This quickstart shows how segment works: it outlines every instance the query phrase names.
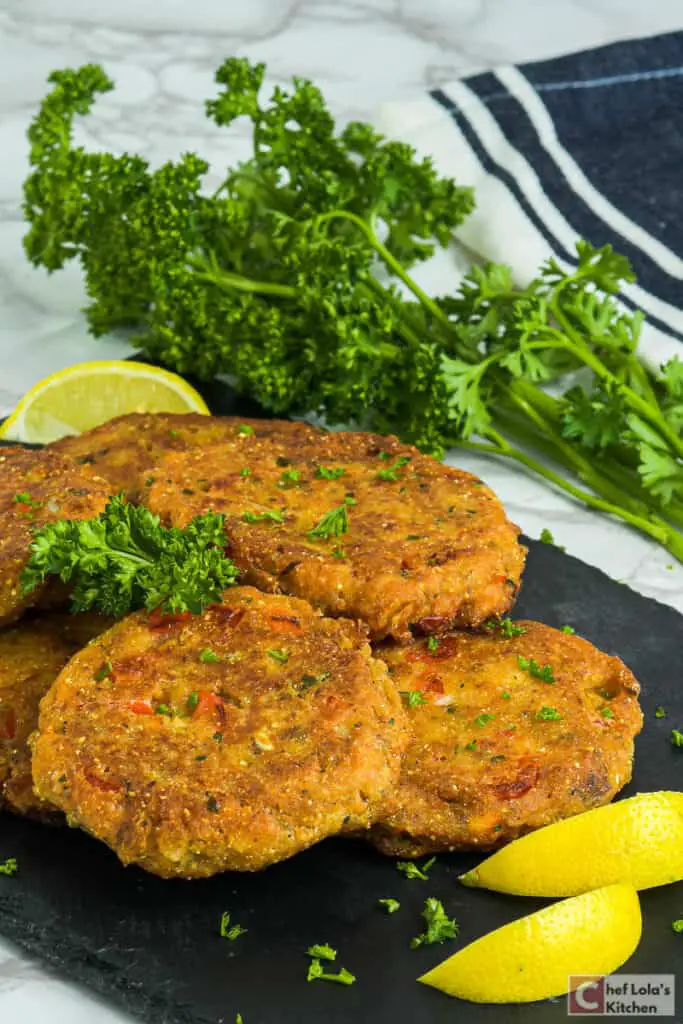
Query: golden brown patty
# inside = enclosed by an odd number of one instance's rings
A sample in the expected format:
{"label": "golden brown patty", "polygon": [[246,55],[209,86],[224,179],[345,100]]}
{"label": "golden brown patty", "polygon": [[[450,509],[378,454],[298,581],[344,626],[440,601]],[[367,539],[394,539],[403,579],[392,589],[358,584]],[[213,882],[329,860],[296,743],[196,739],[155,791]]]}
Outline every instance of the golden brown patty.
{"label": "golden brown patty", "polygon": [[[180,527],[209,508],[225,514],[231,555],[242,571],[242,579],[265,590],[301,596],[329,614],[359,618],[367,623],[373,637],[409,638],[412,630],[427,633],[442,632],[455,625],[475,625],[511,607],[517,592],[526,550],[518,544],[518,529],[510,523],[494,493],[473,475],[448,467],[393,438],[361,433],[311,433],[309,426],[290,424],[287,435],[239,436],[229,443],[167,455],[155,468],[140,499],[167,522]],[[326,514],[347,502],[348,532],[325,539],[310,535]]]}
{"label": "golden brown patty", "polygon": [[82,615],[50,614],[0,630],[0,803],[21,814],[44,814],[56,810],[34,795],[31,771],[31,759],[27,741],[37,724],[40,701],[72,654],[109,626],[112,621],[94,614]]}
{"label": "golden brown patty", "polygon": [[89,518],[97,515],[106,507],[109,487],[86,467],[79,467],[49,451],[2,447],[0,451],[0,625],[16,619],[26,607],[43,606],[65,599],[66,593],[61,586],[50,583],[36,589],[26,596],[20,594],[20,574],[28,559],[33,530],[56,520]]}
{"label": "golden brown patty", "polygon": [[202,877],[227,869],[255,870],[285,858],[333,833],[370,824],[376,803],[396,780],[407,737],[404,714],[383,663],[373,660],[361,629],[350,622],[325,619],[304,602],[264,594],[241,586],[225,593],[225,602],[200,616],[168,617],[138,613],[126,618],[71,660],[42,704],[32,769],[38,793],[64,810],[70,820],[108,843],[125,863],[135,862],[161,876]]}
{"label": "golden brown patty", "polygon": [[382,852],[410,856],[443,850],[493,847],[535,828],[608,802],[630,780],[634,738],[642,726],[636,679],[618,658],[607,656],[582,639],[534,622],[519,622],[525,633],[507,640],[498,629],[489,635],[455,634],[442,638],[434,651],[423,642],[378,652],[388,665],[395,686],[414,707],[408,711],[415,735],[405,758],[400,783],[383,804],[370,838]]}
{"label": "golden brown patty", "polygon": [[[282,437],[292,428],[298,431],[303,428],[289,421],[206,416],[198,414],[131,414],[115,418],[94,429],[76,436],[66,437],[50,445],[51,449],[79,464],[87,464],[108,481],[112,493],[124,492],[134,498],[139,474],[146,474],[163,455],[170,451],[181,451],[193,446],[201,448],[211,444],[233,441],[245,427],[260,437],[268,437],[275,431]],[[312,434],[321,433],[314,427],[305,427]]]}

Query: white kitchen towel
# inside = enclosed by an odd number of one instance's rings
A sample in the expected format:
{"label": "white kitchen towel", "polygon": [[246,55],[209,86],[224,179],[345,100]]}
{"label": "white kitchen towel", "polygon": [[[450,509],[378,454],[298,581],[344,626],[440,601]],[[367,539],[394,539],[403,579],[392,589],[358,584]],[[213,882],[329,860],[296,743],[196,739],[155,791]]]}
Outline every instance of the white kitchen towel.
{"label": "white kitchen towel", "polygon": [[608,243],[631,260],[639,282],[625,286],[622,296],[625,306],[642,309],[648,319],[641,338],[642,352],[652,365],[683,354],[683,48],[682,32],[622,43],[520,67],[508,67],[450,83],[413,102],[384,105],[378,119],[385,134],[411,143],[421,155],[431,155],[439,171],[475,188],[477,209],[458,231],[459,241],[481,258],[510,265],[520,285],[530,280],[550,255],[566,268],[574,262],[576,241],[584,237],[597,246]]}

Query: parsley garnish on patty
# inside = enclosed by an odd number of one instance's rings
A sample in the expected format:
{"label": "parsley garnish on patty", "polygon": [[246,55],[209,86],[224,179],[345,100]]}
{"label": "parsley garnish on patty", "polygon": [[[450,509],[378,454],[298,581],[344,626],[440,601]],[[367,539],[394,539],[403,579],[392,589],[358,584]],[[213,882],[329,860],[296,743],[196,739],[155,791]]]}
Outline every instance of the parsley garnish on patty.
{"label": "parsley garnish on patty", "polygon": [[95,609],[118,618],[139,608],[158,609],[170,613],[199,613],[212,603],[220,603],[224,589],[237,581],[238,570],[225,553],[225,516],[210,512],[194,518],[183,529],[161,526],[159,518],[143,507],[129,504],[120,496],[111,498],[103,513],[92,519],[59,521],[47,524],[34,534],[30,548],[30,558],[21,575],[22,593],[29,593],[49,576],[58,576],[71,586],[72,609],[79,612]]}
{"label": "parsley garnish on patty", "polygon": [[526,671],[532,676],[546,683],[554,683],[555,679],[552,668],[548,665],[541,667],[534,658],[528,659],[518,655],[517,660],[520,669]]}

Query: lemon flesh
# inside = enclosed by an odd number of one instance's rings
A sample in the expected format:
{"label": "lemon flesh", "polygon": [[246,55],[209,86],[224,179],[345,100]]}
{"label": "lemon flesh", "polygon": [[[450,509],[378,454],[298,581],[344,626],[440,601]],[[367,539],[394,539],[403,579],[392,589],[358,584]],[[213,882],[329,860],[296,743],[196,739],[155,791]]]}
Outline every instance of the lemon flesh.
{"label": "lemon flesh", "polygon": [[555,823],[514,841],[459,878],[466,885],[512,894],[550,897],[571,896],[614,883],[627,883],[639,890],[683,880],[683,793],[662,791],[642,794]]}
{"label": "lemon flesh", "polygon": [[180,376],[142,363],[126,361],[97,361],[78,364],[47,377],[37,384],[25,395],[11,415],[0,428],[0,438],[27,443],[48,443],[64,436],[81,433],[117,416],[135,412],[210,413],[198,392]]}
{"label": "lemon flesh", "polygon": [[619,968],[637,948],[642,933],[642,922],[638,894],[631,885],[612,885],[561,901],[494,931],[473,942],[417,980],[452,996],[477,1003],[524,1003],[559,996],[569,991],[569,975],[599,975],[611,973]]}

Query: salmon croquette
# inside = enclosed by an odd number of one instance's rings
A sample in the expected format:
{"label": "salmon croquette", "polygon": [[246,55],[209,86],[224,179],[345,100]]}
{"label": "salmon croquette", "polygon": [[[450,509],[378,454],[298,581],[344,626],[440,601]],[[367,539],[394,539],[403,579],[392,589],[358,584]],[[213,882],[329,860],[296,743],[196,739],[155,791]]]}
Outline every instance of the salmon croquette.
{"label": "salmon croquette", "polygon": [[407,738],[405,714],[383,663],[373,659],[362,628],[348,621],[326,619],[303,601],[262,594],[247,586],[225,592],[224,602],[197,616],[135,613],[114,626],[70,661],[41,705],[39,728],[33,743],[33,775],[38,795],[61,808],[72,825],[80,826],[108,844],[124,863],[135,863],[163,877],[202,877],[226,870],[256,870],[290,856],[331,834],[370,826],[377,803],[396,781]]}
{"label": "salmon croquette", "polygon": [[50,449],[80,465],[87,464],[99,475],[106,479],[112,493],[123,493],[134,498],[140,473],[146,474],[166,452],[233,441],[247,431],[262,439],[276,434],[282,437],[292,430],[298,435],[303,431],[315,436],[321,433],[318,429],[289,421],[227,417],[214,417],[198,414],[133,414],[118,417],[79,435],[66,437],[50,444]]}
{"label": "salmon croquette", "polygon": [[91,518],[102,512],[107,503],[110,488],[86,467],[80,467],[45,449],[35,450],[18,447],[2,447],[0,451],[0,625],[14,620],[28,607],[65,603],[68,595],[59,581],[50,581],[25,595],[21,594],[20,575],[30,556],[30,546],[34,530],[57,520]]}
{"label": "salmon croquette", "polygon": [[56,809],[38,798],[33,791],[30,753],[27,741],[38,723],[39,703],[73,653],[112,624],[103,616],[94,615],[47,614],[37,618],[23,621],[0,631],[0,803],[19,814],[43,816],[54,814]]}
{"label": "salmon croquette", "polygon": [[535,622],[516,622],[513,628],[509,621],[482,635],[461,633],[378,652],[388,665],[392,681],[406,703],[413,733],[398,786],[384,800],[370,838],[383,853],[413,857],[432,852],[495,847],[533,829],[609,802],[631,778],[634,738],[642,726],[638,682],[620,660],[600,652],[587,641]]}
{"label": "salmon croquette", "polygon": [[227,444],[168,454],[144,482],[140,499],[167,524],[183,527],[193,516],[212,510],[225,514],[229,553],[242,572],[242,580],[270,592],[280,592],[304,598],[330,615],[362,619],[374,638],[409,639],[412,633],[441,633],[455,626],[474,626],[508,609],[516,598],[526,550],[518,543],[518,529],[510,523],[494,493],[473,475],[444,465],[395,439],[364,433],[314,433],[304,424],[290,424],[287,434],[261,437],[256,433],[243,433]]}

